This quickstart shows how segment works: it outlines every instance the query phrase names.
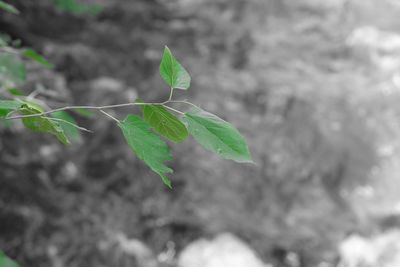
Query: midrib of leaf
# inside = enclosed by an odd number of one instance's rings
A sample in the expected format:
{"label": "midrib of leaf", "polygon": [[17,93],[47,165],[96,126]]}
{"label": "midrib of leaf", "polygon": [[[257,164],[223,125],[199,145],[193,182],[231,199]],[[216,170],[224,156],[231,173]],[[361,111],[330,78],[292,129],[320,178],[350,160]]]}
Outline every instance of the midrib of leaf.
{"label": "midrib of leaf", "polygon": [[174,71],[174,59],[171,52],[169,52],[169,56],[171,61],[171,80],[172,78],[171,84],[172,89],[175,86],[176,78],[174,74],[175,74]]}

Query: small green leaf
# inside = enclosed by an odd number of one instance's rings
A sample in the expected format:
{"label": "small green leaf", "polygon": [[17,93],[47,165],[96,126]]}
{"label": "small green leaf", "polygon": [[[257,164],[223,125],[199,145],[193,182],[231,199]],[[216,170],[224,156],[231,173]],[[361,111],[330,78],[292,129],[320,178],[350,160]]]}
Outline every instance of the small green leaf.
{"label": "small green leaf", "polygon": [[1,251],[0,252],[0,267],[19,267],[19,265],[9,258]]}
{"label": "small green leaf", "polygon": [[83,108],[76,108],[78,109],[74,109],[73,111],[82,116],[88,118],[90,118],[94,117],[95,113]]}
{"label": "small green leaf", "polygon": [[[4,118],[12,111],[18,110],[21,107],[22,103],[17,101],[11,100],[0,100],[0,118]],[[2,124],[3,124],[8,127],[12,125],[12,124],[11,120],[1,120]]]}
{"label": "small green leaf", "polygon": [[200,109],[197,109],[193,111],[185,113],[183,119],[187,126],[190,133],[195,139],[200,144],[205,148],[220,155],[221,157],[239,162],[252,162],[248,146],[245,140],[238,130],[229,123],[212,114]]}
{"label": "small green leaf", "polygon": [[4,2],[5,1],[0,1],[0,9],[1,9],[14,14],[19,14],[20,12],[13,6],[9,4]]}
{"label": "small green leaf", "polygon": [[23,103],[19,102],[20,101],[10,100],[0,100],[0,109],[9,110],[16,110],[20,108]]}
{"label": "small green leaf", "polygon": [[8,128],[12,126],[12,120],[6,120],[2,119],[4,118],[9,114],[10,110],[2,109],[0,109],[0,120],[1,118],[0,122],[1,124]]}
{"label": "small green leaf", "polygon": [[121,129],[128,144],[135,154],[142,160],[155,172],[160,175],[165,185],[172,189],[171,182],[165,174],[174,172],[174,171],[163,163],[172,159],[172,156],[166,143],[160,139],[157,135],[150,131],[150,125],[148,124],[139,117],[134,115],[128,115],[123,121],[118,124]]}
{"label": "small green leaf", "polygon": [[42,56],[32,49],[31,48],[27,48],[23,50],[22,55],[33,60],[42,65],[48,68],[53,68],[53,65],[50,63]]}
{"label": "small green leaf", "polygon": [[2,118],[6,117],[9,112],[9,110],[5,109],[0,109],[0,118]]}
{"label": "small green leaf", "polygon": [[[52,113],[52,117],[59,119],[63,121],[60,121],[58,123],[63,130],[66,136],[70,139],[78,142],[81,141],[81,135],[78,129],[69,123],[71,123],[75,125],[77,124],[74,118],[68,113],[63,111],[58,111],[60,112],[56,112]],[[65,121],[67,122],[62,122]]]}
{"label": "small green leaf", "polygon": [[185,125],[166,109],[160,105],[143,105],[142,108],[144,120],[151,125],[156,132],[170,140],[176,143],[179,143],[185,140],[188,136],[188,132]]}
{"label": "small green leaf", "polygon": [[70,13],[79,15],[82,14],[96,15],[100,13],[103,9],[104,8],[100,5],[94,4],[83,4],[76,0],[54,0],[55,4],[55,5],[59,10]]}
{"label": "small green leaf", "polygon": [[12,87],[26,80],[26,72],[25,65],[17,59],[14,55],[8,54],[0,54],[0,86],[6,87],[7,88]]}
{"label": "small green leaf", "polygon": [[[48,118],[44,116],[38,116],[36,117],[32,117],[22,118],[22,121],[25,127],[35,132],[44,133],[49,133],[55,135],[60,142],[64,144],[69,144],[68,139],[59,123],[52,121]],[[20,112],[24,115],[29,115],[38,114],[42,113],[42,110],[31,104],[26,103],[21,106]]]}
{"label": "small green leaf", "polygon": [[12,88],[8,88],[7,90],[11,95],[18,96],[22,96],[25,94],[19,89],[14,87]]}
{"label": "small green leaf", "polygon": [[189,88],[191,82],[191,78],[187,71],[183,67],[176,59],[173,55],[168,47],[166,45],[164,52],[161,63],[159,68],[160,74],[166,83],[172,88],[177,89],[181,89],[185,90]]}

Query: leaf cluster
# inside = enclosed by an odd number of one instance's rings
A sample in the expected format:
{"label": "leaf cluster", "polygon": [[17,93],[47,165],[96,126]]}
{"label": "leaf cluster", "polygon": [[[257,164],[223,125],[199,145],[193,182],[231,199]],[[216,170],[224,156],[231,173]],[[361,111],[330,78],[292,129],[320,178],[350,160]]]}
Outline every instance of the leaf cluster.
{"label": "leaf cluster", "polygon": [[[39,133],[46,133],[54,136],[63,144],[68,144],[72,141],[79,142],[81,138],[80,130],[87,130],[78,126],[74,118],[67,111],[72,110],[81,115],[88,116],[92,114],[87,109],[94,109],[114,120],[117,124],[132,151],[152,170],[160,176],[165,185],[171,188],[172,184],[167,175],[174,171],[165,164],[173,158],[166,140],[176,143],[180,143],[186,140],[190,135],[201,145],[206,149],[217,154],[223,158],[240,162],[252,162],[248,146],[244,138],[233,125],[187,101],[173,100],[174,90],[189,90],[191,83],[191,76],[174,56],[168,47],[165,47],[159,69],[160,75],[169,87],[170,93],[169,97],[166,101],[158,103],[146,103],[139,99],[130,103],[99,107],[89,106],[72,106],[50,110],[46,110],[38,101],[20,95],[16,88],[8,88],[14,92],[14,99],[0,100],[0,116],[7,121],[14,119],[21,119],[23,125],[29,130]],[[124,106],[139,106],[142,112],[142,116],[130,114],[121,121],[104,111],[109,108],[116,108]],[[21,54],[47,67],[51,67],[50,63],[41,56],[31,49],[24,49]],[[21,70],[10,64],[11,59],[3,60],[3,66],[14,79],[22,79],[22,74],[17,71]],[[185,112],[180,111],[168,105],[178,103],[190,105],[191,109]]]}

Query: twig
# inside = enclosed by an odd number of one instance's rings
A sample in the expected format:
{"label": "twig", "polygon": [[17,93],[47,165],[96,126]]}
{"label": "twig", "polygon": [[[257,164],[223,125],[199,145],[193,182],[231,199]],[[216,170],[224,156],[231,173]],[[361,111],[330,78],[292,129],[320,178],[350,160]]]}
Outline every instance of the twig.
{"label": "twig", "polygon": [[190,105],[199,109],[201,108],[196,105],[192,103],[185,100],[172,100],[168,102],[173,103],[181,103]]}
{"label": "twig", "polygon": [[[107,109],[119,108],[132,106],[143,105],[163,105],[170,103],[182,103],[190,105],[194,107],[199,108],[199,107],[190,102],[183,100],[171,100],[173,90],[171,90],[170,98],[164,102],[142,103],[135,102],[110,105],[100,106],[67,106],[46,111],[39,113],[32,114],[26,115],[8,116],[3,119],[8,120],[12,120],[33,117],[39,117],[54,113],[56,112],[77,109],[87,109],[98,110],[105,114],[104,110]],[[177,110],[167,106],[165,107],[178,113],[183,115],[183,113]],[[120,121],[114,118],[113,119],[119,122]],[[107,116],[110,117],[110,116],[107,112]]]}
{"label": "twig", "polygon": [[115,108],[130,106],[133,106],[137,104],[135,103],[125,103],[123,104],[112,105],[102,106],[68,106],[47,111],[40,113],[26,115],[22,115],[10,117],[6,117],[5,119],[8,120],[25,118],[30,117],[35,117],[47,115],[56,112],[60,111],[64,111],[74,109],[90,109],[99,110]]}
{"label": "twig", "polygon": [[19,56],[20,52],[19,51],[13,48],[9,47],[1,47],[0,50],[0,52],[10,53],[13,54],[18,54]]}
{"label": "twig", "polygon": [[168,100],[165,102],[168,102],[172,100],[172,99],[174,88],[171,87],[170,92],[170,94]]}
{"label": "twig", "polygon": [[77,125],[68,121],[62,119],[49,117],[44,117],[50,120],[59,121],[70,125],[82,131],[93,133],[94,132],[90,130],[83,127]]}
{"label": "twig", "polygon": [[175,109],[170,107],[166,105],[161,105],[164,107],[173,111],[182,115],[184,115],[184,113]]}
{"label": "twig", "polygon": [[120,123],[120,121],[111,115],[106,112],[102,110],[99,111],[108,117],[112,119],[118,123]]}

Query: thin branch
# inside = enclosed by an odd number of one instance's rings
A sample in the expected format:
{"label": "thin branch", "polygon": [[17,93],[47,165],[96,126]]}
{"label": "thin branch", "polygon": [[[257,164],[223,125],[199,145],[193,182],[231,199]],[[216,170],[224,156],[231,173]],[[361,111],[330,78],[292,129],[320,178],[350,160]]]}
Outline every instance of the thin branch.
{"label": "thin branch", "polygon": [[18,50],[11,47],[1,47],[0,50],[0,52],[11,53],[11,54],[15,54],[19,55],[21,53]]}
{"label": "thin branch", "polygon": [[120,123],[120,121],[108,113],[102,110],[99,111],[105,115],[118,123]]}
{"label": "thin branch", "polygon": [[59,121],[70,125],[82,131],[93,133],[94,132],[83,127],[77,125],[68,121],[62,119],[49,117],[44,117],[50,120]]}
{"label": "thin branch", "polygon": [[182,115],[184,115],[184,113],[175,109],[168,106],[164,104],[162,106],[166,108],[171,110],[172,111],[173,111]]}
{"label": "thin branch", "polygon": [[192,103],[185,100],[172,100],[168,102],[173,103],[181,103],[190,105],[199,109],[201,108],[196,105]]}
{"label": "thin branch", "polygon": [[[127,107],[131,106],[146,105],[164,105],[170,103],[182,103],[190,105],[194,107],[199,108],[199,107],[190,102],[183,100],[173,100],[169,99],[163,102],[143,103],[136,103],[138,102],[132,103],[126,103],[110,105],[100,106],[67,106],[54,109],[42,112],[43,113],[38,113],[26,115],[24,115],[8,116],[3,119],[8,120],[10,120],[26,118],[33,117],[39,117],[54,113],[55,112],[70,110],[77,109],[87,109],[98,110],[104,113],[104,111],[102,110],[109,109]],[[183,114],[182,112],[176,110],[166,106],[168,108],[178,113]],[[170,97],[172,97],[172,93],[171,92]]]}
{"label": "thin branch", "polygon": [[102,106],[69,106],[58,108],[40,113],[25,115],[20,115],[11,117],[7,117],[4,119],[8,120],[25,118],[30,117],[38,117],[50,114],[56,112],[60,111],[64,111],[74,109],[90,109],[99,110],[115,108],[130,106],[133,106],[137,104],[135,103],[125,103],[123,104],[112,105]]}
{"label": "thin branch", "polygon": [[171,86],[170,93],[168,100],[165,102],[170,102],[172,99],[174,88],[172,87]]}

